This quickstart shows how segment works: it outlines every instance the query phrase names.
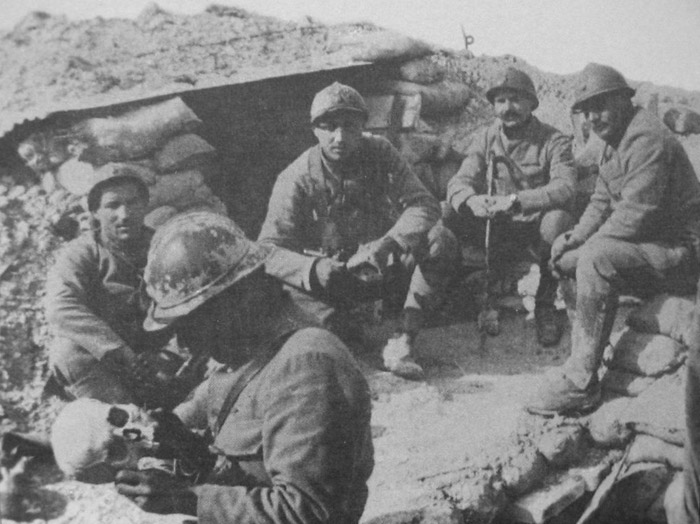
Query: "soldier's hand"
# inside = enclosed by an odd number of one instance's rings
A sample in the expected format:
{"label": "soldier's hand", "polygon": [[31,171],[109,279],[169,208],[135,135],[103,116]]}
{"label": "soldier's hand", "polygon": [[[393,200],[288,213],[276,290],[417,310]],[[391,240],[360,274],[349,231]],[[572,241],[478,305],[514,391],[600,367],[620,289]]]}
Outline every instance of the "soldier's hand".
{"label": "soldier's hand", "polygon": [[480,218],[489,218],[489,210],[491,201],[491,197],[484,195],[473,195],[466,200],[466,205],[471,211],[475,217]]}
{"label": "soldier's hand", "polygon": [[106,353],[103,358],[104,363],[120,370],[128,371],[132,369],[137,365],[138,361],[137,355],[132,349],[125,345],[112,350]]}
{"label": "soldier's hand", "polygon": [[572,236],[572,232],[570,231],[558,236],[553,243],[551,248],[550,269],[558,275],[561,273],[558,264],[562,257],[565,253],[580,246],[580,242],[576,241]]}
{"label": "soldier's hand", "polygon": [[117,492],[129,498],[144,511],[162,514],[177,513],[191,515],[197,515],[197,495],[185,480],[158,470],[121,470],[116,474],[115,483]]}
{"label": "soldier's hand", "polygon": [[327,290],[332,287],[332,283],[342,277],[344,273],[348,273],[344,264],[333,259],[323,257],[317,259],[314,265],[314,272],[316,281],[321,289]]}
{"label": "soldier's hand", "polygon": [[496,195],[491,197],[488,203],[488,216],[493,217],[497,215],[510,213],[514,203],[511,197],[507,196]]}
{"label": "soldier's hand", "polygon": [[388,265],[390,256],[398,257],[401,250],[400,245],[392,238],[387,235],[376,240],[360,246],[358,250],[349,260],[347,264],[347,269],[351,272],[360,268],[365,265],[369,265],[377,269],[380,274],[384,273]]}

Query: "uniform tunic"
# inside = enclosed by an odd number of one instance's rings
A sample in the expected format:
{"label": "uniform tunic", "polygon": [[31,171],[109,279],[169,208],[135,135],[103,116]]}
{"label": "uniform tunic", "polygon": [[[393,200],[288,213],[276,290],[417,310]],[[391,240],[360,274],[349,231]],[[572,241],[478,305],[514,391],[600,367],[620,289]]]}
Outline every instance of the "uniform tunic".
{"label": "uniform tunic", "polygon": [[[265,366],[246,386],[214,439],[213,446],[219,456],[216,469],[206,483],[198,487],[198,518],[200,523],[302,523],[354,524],[359,521],[367,498],[367,481],[373,469],[373,450],[370,428],[371,403],[368,386],[355,361],[341,341],[329,332],[316,328],[304,328],[293,333]],[[197,389],[193,398],[174,411],[189,426],[201,426],[205,420],[215,432],[215,423],[228,393],[250,364],[246,363],[236,369],[216,372]],[[270,336],[280,331],[271,325]]]}

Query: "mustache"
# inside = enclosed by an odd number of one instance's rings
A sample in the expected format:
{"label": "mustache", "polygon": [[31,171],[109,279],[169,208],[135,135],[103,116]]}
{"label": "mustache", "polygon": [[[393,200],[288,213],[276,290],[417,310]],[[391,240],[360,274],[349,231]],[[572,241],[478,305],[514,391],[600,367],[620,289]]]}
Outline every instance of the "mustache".
{"label": "mustache", "polygon": [[501,118],[516,118],[520,116],[518,112],[510,110],[508,110],[501,114]]}

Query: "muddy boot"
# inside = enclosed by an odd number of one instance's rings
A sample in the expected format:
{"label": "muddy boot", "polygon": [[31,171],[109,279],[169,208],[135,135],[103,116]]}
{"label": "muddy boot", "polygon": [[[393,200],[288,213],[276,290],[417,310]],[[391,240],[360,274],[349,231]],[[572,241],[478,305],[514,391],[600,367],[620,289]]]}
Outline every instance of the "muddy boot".
{"label": "muddy boot", "polygon": [[558,282],[554,277],[549,269],[546,265],[540,265],[540,279],[535,299],[535,318],[538,341],[542,346],[547,347],[557,345],[562,337],[563,328],[559,320],[554,303],[558,286]]}
{"label": "muddy boot", "polygon": [[424,319],[423,313],[420,309],[412,308],[404,308],[402,315],[402,327],[387,342],[382,353],[385,368],[395,375],[408,380],[422,380],[426,377],[423,368],[415,361],[414,354],[414,340],[423,325]]}
{"label": "muddy boot", "polygon": [[525,407],[529,412],[537,414],[579,414],[593,409],[600,402],[600,387],[597,377],[597,372],[601,362],[604,349],[609,339],[617,310],[617,296],[594,295],[592,296],[577,297],[576,318],[572,331],[571,354],[563,367],[549,375],[535,396],[527,402]]}

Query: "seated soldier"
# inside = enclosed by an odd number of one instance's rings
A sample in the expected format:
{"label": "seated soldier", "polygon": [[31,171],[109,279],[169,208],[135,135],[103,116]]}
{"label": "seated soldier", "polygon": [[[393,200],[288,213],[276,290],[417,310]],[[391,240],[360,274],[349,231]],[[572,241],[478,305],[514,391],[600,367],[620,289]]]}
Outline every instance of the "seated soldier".
{"label": "seated soldier", "polygon": [[[200,522],[223,523],[295,522],[357,524],[367,501],[367,482],[373,467],[373,451],[370,427],[371,406],[369,387],[350,352],[336,336],[325,330],[305,325],[302,314],[282,289],[281,283],[263,271],[272,248],[252,243],[230,219],[208,212],[192,212],[178,216],[160,228],[153,239],[145,275],[147,290],[154,302],[146,322],[147,329],[162,329],[170,324],[195,355],[206,354],[225,365],[199,386],[192,398],[174,410],[186,426],[210,430],[216,462],[204,460],[199,463],[213,465],[213,470],[186,478],[168,475],[156,469],[124,469],[115,476],[117,489],[147,511],[197,515]],[[172,416],[170,427],[178,427]]]}
{"label": "seated soldier", "polygon": [[90,190],[87,199],[89,210],[98,227],[84,233],[64,246],[47,277],[45,304],[47,320],[55,338],[49,348],[49,362],[54,378],[70,397],[90,397],[108,402],[135,403],[142,401],[134,394],[132,369],[137,368],[137,353],[163,343],[163,337],[151,337],[141,328],[146,311],[140,300],[140,290],[147,252],[152,233],[143,223],[149,197],[148,188],[136,174],[124,170],[117,175],[98,182]]}
{"label": "seated soldier", "polygon": [[[385,138],[363,134],[363,128],[368,116],[367,104],[353,87],[335,83],[316,93],[310,110],[311,121],[318,144],[305,152],[279,175],[270,198],[267,215],[259,236],[259,242],[279,247],[267,265],[267,272],[292,286],[294,299],[326,326],[335,327],[343,309],[364,300],[398,294],[404,300],[401,327],[384,348],[383,356],[386,368],[404,378],[421,379],[424,371],[414,358],[414,340],[424,323],[424,307],[438,303],[457,260],[457,245],[453,235],[437,222],[440,214],[439,204],[415,175],[393,146]],[[376,268],[379,277],[370,286],[355,273],[367,267]]]}
{"label": "seated soldier", "polygon": [[[558,284],[548,265],[552,243],[559,235],[573,226],[574,220],[571,211],[575,196],[576,176],[570,140],[553,127],[539,121],[532,113],[539,104],[533,81],[522,71],[509,67],[486,94],[498,118],[474,138],[468,153],[459,170],[448,183],[447,200],[451,207],[444,215],[445,224],[472,246],[485,246],[486,222],[491,221],[489,245],[489,265],[500,272],[510,254],[503,251],[508,243],[523,247],[534,246],[539,259],[540,279],[535,300],[535,314],[538,339],[543,346],[558,344],[563,330],[556,317],[554,303]],[[493,311],[485,328],[490,335],[498,332],[497,316],[492,304],[484,304]]]}
{"label": "seated soldier", "polygon": [[632,103],[633,90],[618,71],[604,65],[588,64],[579,79],[573,111],[582,111],[593,132],[606,143],[599,162],[599,173],[594,193],[578,224],[570,231],[557,238],[552,248],[551,264],[564,277],[575,278],[575,318],[572,330],[571,354],[561,369],[553,370],[534,397],[525,406],[530,412],[542,414],[580,413],[597,407],[601,396],[598,369],[615,320],[618,297],[621,290],[647,296],[662,292],[693,293],[698,277],[698,245],[700,237],[700,183],[683,147],[656,116]]}

